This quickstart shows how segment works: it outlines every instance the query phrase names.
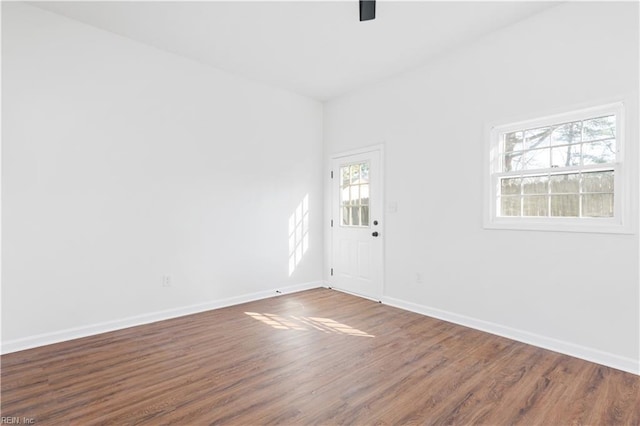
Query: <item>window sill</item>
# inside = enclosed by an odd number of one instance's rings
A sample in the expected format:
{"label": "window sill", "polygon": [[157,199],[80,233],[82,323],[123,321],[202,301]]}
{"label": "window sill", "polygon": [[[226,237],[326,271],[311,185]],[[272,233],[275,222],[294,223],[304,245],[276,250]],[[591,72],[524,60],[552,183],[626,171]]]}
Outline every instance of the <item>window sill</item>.
{"label": "window sill", "polygon": [[508,230],[531,231],[566,232],[591,233],[620,234],[635,234],[630,226],[623,225],[615,220],[582,218],[580,219],[555,218],[548,218],[544,220],[537,220],[533,218],[495,218],[484,223],[484,229],[491,230]]}

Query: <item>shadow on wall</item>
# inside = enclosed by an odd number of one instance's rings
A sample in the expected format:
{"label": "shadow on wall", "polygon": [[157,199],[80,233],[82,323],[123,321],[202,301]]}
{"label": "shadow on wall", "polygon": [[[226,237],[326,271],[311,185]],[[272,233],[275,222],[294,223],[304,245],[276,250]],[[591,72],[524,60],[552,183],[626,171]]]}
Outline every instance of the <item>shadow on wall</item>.
{"label": "shadow on wall", "polygon": [[289,235],[289,277],[291,276],[307,251],[309,246],[309,195],[306,194],[296,208],[289,218],[289,223],[288,227]]}

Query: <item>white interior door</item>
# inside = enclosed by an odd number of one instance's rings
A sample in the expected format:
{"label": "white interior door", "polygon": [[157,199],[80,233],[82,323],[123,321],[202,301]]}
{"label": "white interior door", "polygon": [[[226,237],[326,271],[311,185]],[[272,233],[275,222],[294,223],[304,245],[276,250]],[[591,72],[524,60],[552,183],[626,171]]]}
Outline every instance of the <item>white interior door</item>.
{"label": "white interior door", "polygon": [[382,295],[383,277],[383,222],[381,168],[381,150],[375,150],[361,153],[334,157],[332,163],[332,273],[330,281],[332,287],[356,294],[380,300]]}

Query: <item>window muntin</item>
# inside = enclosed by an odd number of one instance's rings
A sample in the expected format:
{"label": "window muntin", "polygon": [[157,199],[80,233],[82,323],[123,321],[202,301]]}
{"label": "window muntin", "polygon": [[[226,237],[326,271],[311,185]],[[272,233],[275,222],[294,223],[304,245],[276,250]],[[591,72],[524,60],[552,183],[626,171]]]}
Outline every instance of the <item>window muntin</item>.
{"label": "window muntin", "polygon": [[491,161],[490,196],[492,200],[489,205],[487,227],[517,229],[586,230],[590,227],[599,232],[623,232],[623,187],[625,180],[622,176],[622,103],[609,105],[492,128],[489,148]]}
{"label": "window muntin", "polygon": [[359,162],[340,166],[340,176],[341,180],[340,191],[340,222],[341,226],[357,227],[369,227],[369,168],[369,162]]}

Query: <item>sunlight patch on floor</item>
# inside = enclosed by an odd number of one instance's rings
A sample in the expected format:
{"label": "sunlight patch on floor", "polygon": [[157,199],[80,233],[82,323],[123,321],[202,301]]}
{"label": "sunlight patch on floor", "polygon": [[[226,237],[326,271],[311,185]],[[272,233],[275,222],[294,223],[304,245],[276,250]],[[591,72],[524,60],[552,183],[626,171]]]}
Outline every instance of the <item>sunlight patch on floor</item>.
{"label": "sunlight patch on floor", "polygon": [[285,317],[280,315],[265,313],[245,312],[245,314],[273,328],[281,330],[297,330],[301,331],[308,330],[315,330],[320,332],[346,335],[362,337],[375,337],[375,336],[347,325],[328,318],[314,317],[293,316]]}

